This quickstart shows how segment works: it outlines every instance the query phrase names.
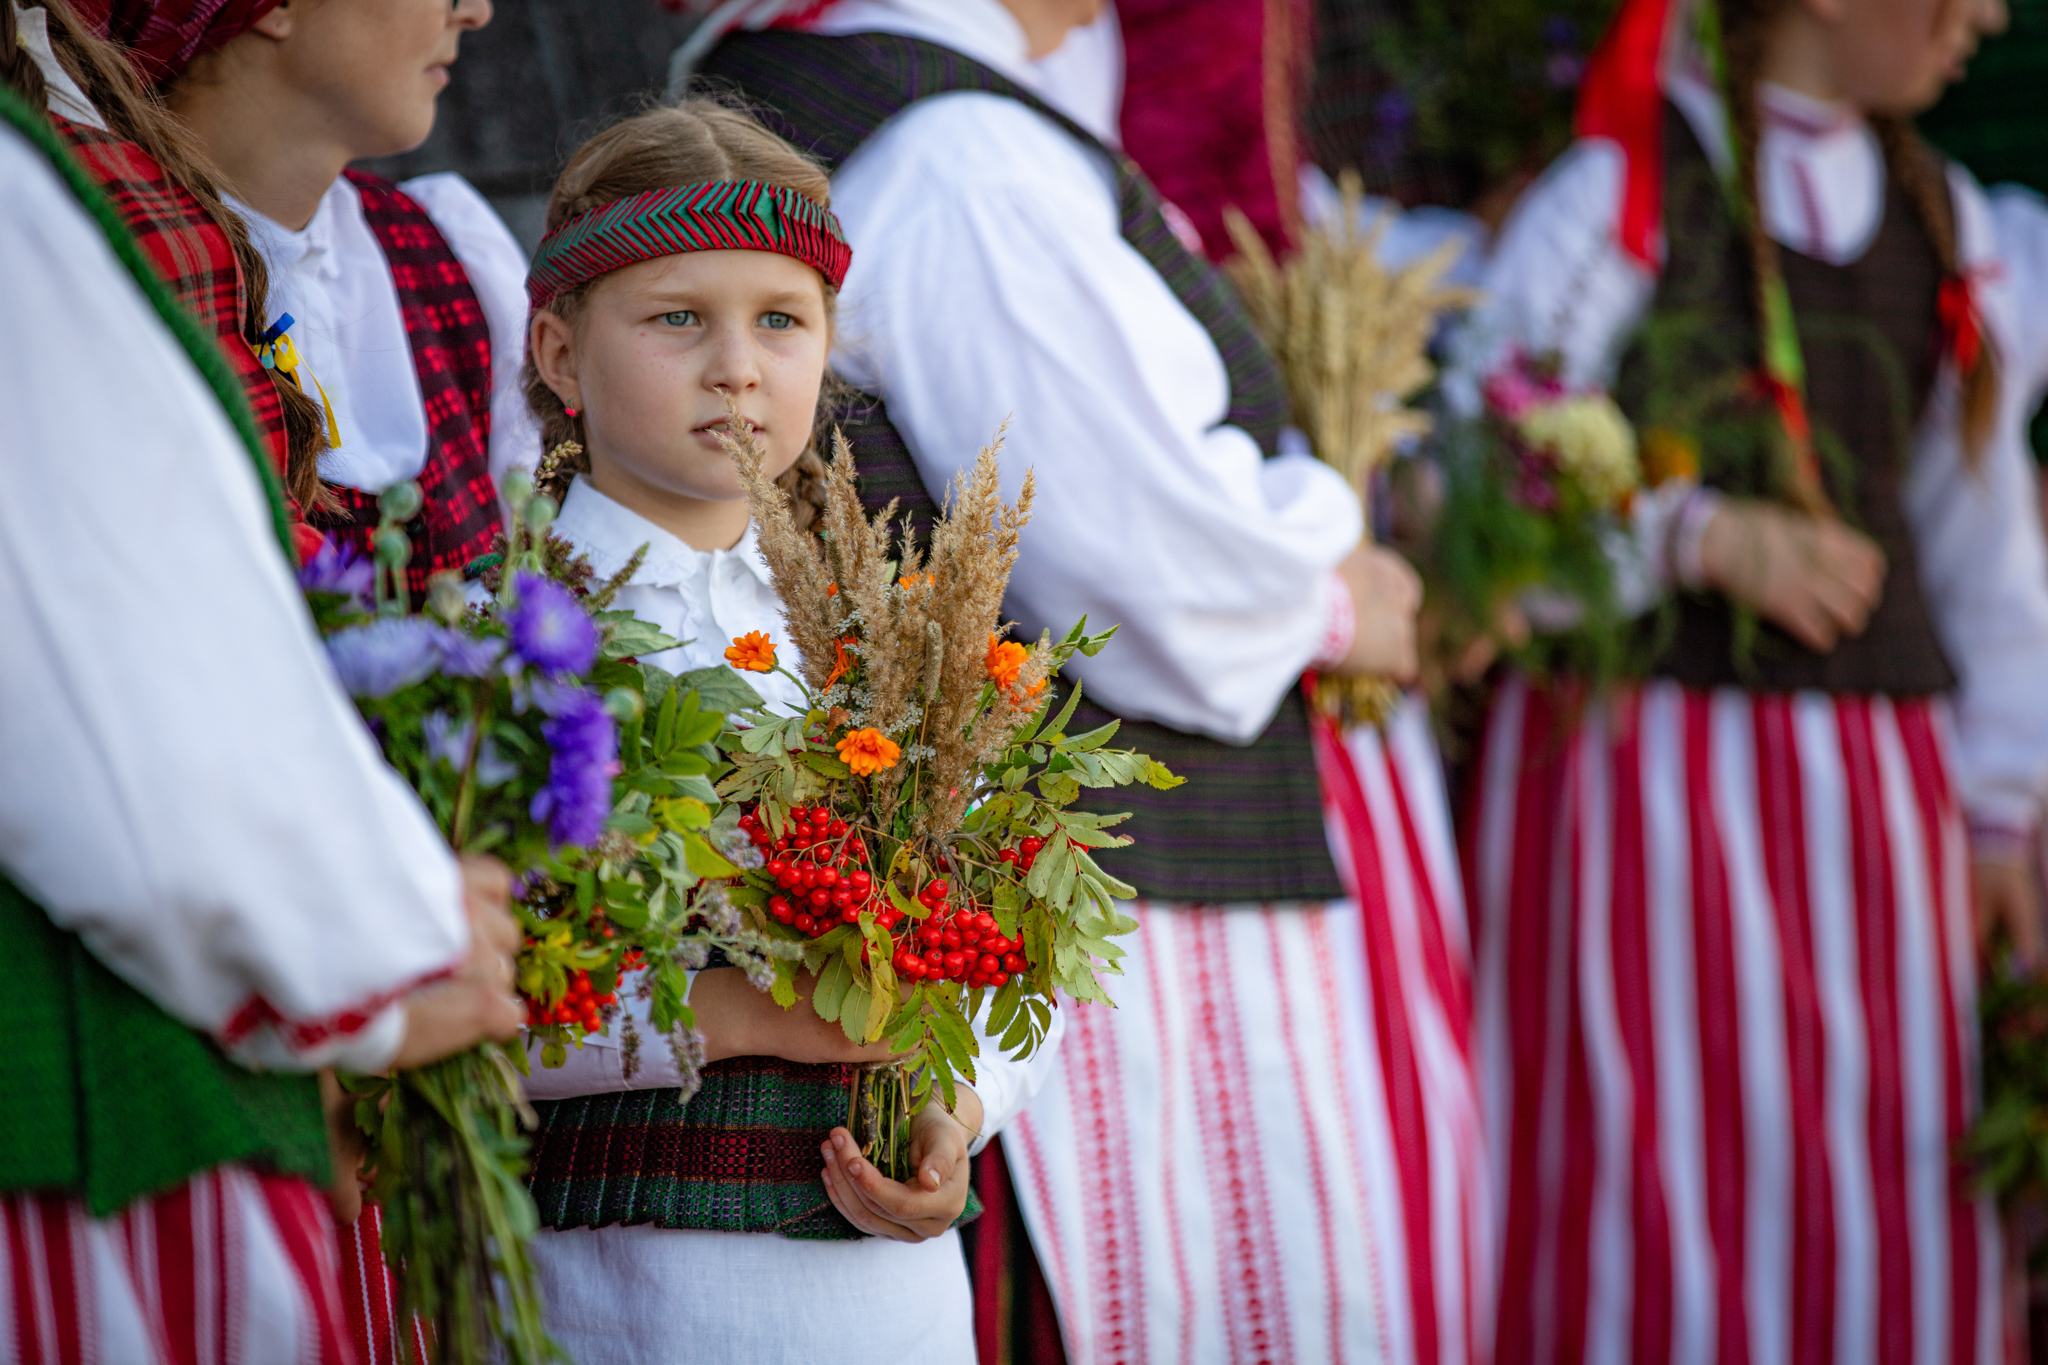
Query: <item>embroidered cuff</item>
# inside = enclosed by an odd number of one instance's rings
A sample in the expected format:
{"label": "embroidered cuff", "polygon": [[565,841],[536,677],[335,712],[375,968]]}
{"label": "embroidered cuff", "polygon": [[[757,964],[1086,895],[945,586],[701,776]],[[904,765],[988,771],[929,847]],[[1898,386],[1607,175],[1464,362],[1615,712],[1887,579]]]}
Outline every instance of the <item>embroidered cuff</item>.
{"label": "embroidered cuff", "polygon": [[1329,668],[1344,660],[1355,643],[1357,623],[1354,604],[1347,581],[1333,569],[1327,575],[1328,596],[1323,629],[1314,655],[1309,666],[1318,670]]}
{"label": "embroidered cuff", "polygon": [[1709,488],[1697,487],[1688,493],[1672,523],[1668,538],[1667,565],[1671,581],[1688,589],[1699,590],[1707,587],[1705,570],[1700,558],[1705,529],[1726,500],[1721,494]]}
{"label": "embroidered cuff", "polygon": [[1974,861],[1999,863],[2015,866],[2030,866],[2035,853],[2033,831],[2020,825],[1972,817],[1969,823],[1971,853]]}
{"label": "embroidered cuff", "polygon": [[360,1071],[380,1071],[399,1051],[405,1032],[404,997],[424,986],[454,975],[455,963],[322,1019],[302,1020],[287,1019],[260,995],[251,995],[219,1031],[218,1038],[224,1050],[238,1061],[270,1069],[306,1071],[337,1065]]}

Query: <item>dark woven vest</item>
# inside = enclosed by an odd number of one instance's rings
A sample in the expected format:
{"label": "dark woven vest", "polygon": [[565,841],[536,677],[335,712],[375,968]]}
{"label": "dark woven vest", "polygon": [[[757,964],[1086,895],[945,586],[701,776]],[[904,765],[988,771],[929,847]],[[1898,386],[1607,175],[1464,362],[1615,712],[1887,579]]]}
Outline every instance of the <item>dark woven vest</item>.
{"label": "dark woven vest", "polygon": [[[963,90],[1002,95],[1026,104],[1104,158],[1117,177],[1122,236],[1151,264],[1213,339],[1230,375],[1231,405],[1224,422],[1244,428],[1271,456],[1288,411],[1279,371],[1226,278],[1173,235],[1157,192],[1134,163],[996,72],[948,48],[894,35],[868,34],[841,38],[773,31],[731,36],[715,49],[702,71],[717,83],[737,88],[769,126],[835,170],[887,120],[920,99]],[[1153,723],[1124,720],[1116,742],[1149,753],[1188,781],[1170,793],[1135,787],[1084,795],[1084,808],[1131,811],[1132,847],[1098,854],[1105,867],[1154,899],[1209,903],[1332,899],[1343,894],[1328,848],[1304,700],[1291,687],[1264,732],[1248,746],[1234,746]],[[839,415],[856,458],[863,498],[871,512],[898,498],[921,534],[938,509],[879,399],[864,395]],[[1092,728],[1116,717],[1083,701],[1074,728]]]}
{"label": "dark woven vest", "polygon": [[[489,550],[502,522],[488,463],[493,356],[483,310],[461,264],[425,210],[390,182],[357,170],[345,172],[360,194],[366,219],[389,262],[421,388],[428,429],[427,458],[417,481],[423,495],[423,510],[406,528],[414,552],[406,570],[413,603],[424,602],[430,575],[443,571],[459,572]],[[366,555],[380,518],[377,493],[329,484],[340,511],[315,513],[309,521]]]}
{"label": "dark woven vest", "polygon": [[159,164],[139,145],[53,115],[50,120],[74,157],[103,191],[161,279],[211,336],[240,384],[276,472],[285,474],[288,448],[282,405],[273,381],[244,338],[248,306],[245,282],[228,238],[189,191],[169,180]]}
{"label": "dark woven vest", "polygon": [[[1891,183],[1877,236],[1860,259],[1841,267],[1783,249],[1783,268],[1805,355],[1809,412],[1824,458],[1830,496],[1847,521],[1876,540],[1888,558],[1882,598],[1863,634],[1818,654],[1768,623],[1759,627],[1753,646],[1738,649],[1736,614],[1719,594],[1681,594],[1676,601],[1675,630],[1654,671],[1693,687],[1740,686],[1755,691],[1922,695],[1948,691],[1955,683],[1921,592],[1915,545],[1902,502],[1914,432],[1935,381],[1942,352],[1937,300],[1942,271],[1938,254],[1906,192]],[[1677,351],[1652,365],[1640,337],[1624,360],[1616,395],[1635,418],[1652,368],[1675,369],[1700,385],[1754,368],[1758,351],[1746,251],[1704,152],[1683,115],[1667,108],[1665,227],[1670,250],[1649,317],[1678,320]],[[1774,488],[1759,446],[1756,459],[1705,459],[1702,481],[1735,494],[1767,497]]]}
{"label": "dark woven vest", "polygon": [[[8,1047],[0,1048],[0,1089],[9,1099],[0,1116],[0,1191],[60,1191],[78,1196],[92,1215],[107,1216],[145,1196],[172,1188],[200,1172],[230,1162],[252,1163],[325,1184],[331,1168],[317,1085],[312,1076],[254,1074],[230,1063],[212,1042],[184,1026],[99,962],[76,934],[61,929],[0,871],[0,937],[9,953]],[[123,211],[72,156],[43,115],[0,82],[0,124],[11,126],[42,153],[78,200],[217,399],[240,437],[270,507],[272,527],[287,558],[293,543],[277,478],[266,462],[261,436],[248,411],[243,388],[208,328],[197,322],[159,278],[154,258],[127,230]]]}
{"label": "dark woven vest", "polygon": [[[529,1183],[544,1226],[561,1229],[630,1225],[717,1231],[768,1233],[809,1240],[849,1240],[864,1236],[833,1208],[822,1182],[820,1150],[832,1127],[846,1124],[857,1066],[806,1065],[759,1057],[731,1059],[706,1067],[699,1092],[685,1104],[676,1089],[627,1091],[535,1104],[542,1118],[531,1149]],[[972,1196],[961,1222],[981,1211]]]}

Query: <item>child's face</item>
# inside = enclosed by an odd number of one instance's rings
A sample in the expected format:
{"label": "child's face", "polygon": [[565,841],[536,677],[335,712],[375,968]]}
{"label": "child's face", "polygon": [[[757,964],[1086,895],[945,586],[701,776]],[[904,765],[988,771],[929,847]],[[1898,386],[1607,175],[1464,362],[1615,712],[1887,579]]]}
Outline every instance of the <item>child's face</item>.
{"label": "child's face", "polygon": [[786,256],[758,251],[717,250],[660,257],[608,274],[590,290],[573,325],[545,311],[534,318],[532,340],[535,368],[567,405],[581,409],[593,474],[674,497],[726,503],[743,497],[735,467],[717,439],[727,420],[727,393],[758,431],[771,477],[793,466],[810,439],[830,343],[830,324],[821,277],[813,268]]}
{"label": "child's face", "polygon": [[258,23],[258,29],[281,40],[286,78],[298,89],[321,105],[327,121],[357,157],[392,155],[419,147],[432,131],[438,94],[447,85],[463,31],[481,28],[492,18],[492,0],[287,0]]}
{"label": "child's face", "polygon": [[1964,66],[1984,35],[2003,30],[2007,20],[2005,0],[1823,0],[1815,8],[1833,11],[1830,25],[1836,82],[1849,101],[1867,112],[1910,115],[1931,106],[1947,86],[1962,77]]}

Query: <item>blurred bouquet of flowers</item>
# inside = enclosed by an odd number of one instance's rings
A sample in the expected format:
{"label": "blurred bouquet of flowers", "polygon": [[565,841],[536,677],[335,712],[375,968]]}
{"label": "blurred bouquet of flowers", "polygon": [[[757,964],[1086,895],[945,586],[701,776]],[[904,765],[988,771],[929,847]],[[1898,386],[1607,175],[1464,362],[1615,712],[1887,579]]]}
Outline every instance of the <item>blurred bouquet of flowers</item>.
{"label": "blurred bouquet of flowers", "polygon": [[[1482,385],[1483,413],[1447,429],[1442,447],[1443,501],[1435,523],[1425,576],[1451,648],[1492,633],[1528,667],[1562,669],[1598,678],[1612,677],[1622,667],[1628,623],[1618,601],[1611,549],[1644,476],[1633,428],[1606,391],[1567,384],[1552,365],[1516,351]],[[1519,610],[1527,612],[1543,631],[1531,639],[1501,635],[1499,623]]]}
{"label": "blurred bouquet of flowers", "polygon": [[[401,526],[419,512],[420,491],[409,483],[385,491],[372,561],[328,547],[306,566],[301,579],[333,665],[392,765],[414,789],[456,851],[494,855],[515,873],[515,907],[525,931],[515,974],[547,1065],[618,1015],[623,980],[650,996],[652,1021],[689,1075],[702,1054],[683,995],[688,971],[718,950],[767,985],[780,946],[746,928],[724,888],[754,857],[743,839],[716,843],[715,740],[726,720],[687,677],[677,679],[636,659],[675,644],[627,613],[603,610],[636,566],[603,585],[546,530],[558,509],[516,474],[505,489],[513,517],[509,540],[487,577],[493,596],[473,607],[453,576],[435,582],[423,613],[409,614],[402,569],[411,551]],[[527,1245],[538,1223],[522,1181],[525,1049],[486,1045],[439,1063],[385,1077],[351,1078],[384,1219],[384,1246],[401,1286],[401,1308],[433,1323],[443,1361],[530,1363],[561,1356],[545,1335]],[[706,684],[735,704],[759,704],[750,690],[723,670]]]}
{"label": "blurred bouquet of flowers", "polygon": [[1982,1186],[2008,1208],[2048,1201],[2048,980],[2014,973],[2007,962],[1986,973],[1980,1001],[1983,1101],[1981,1114],[1962,1150],[1976,1169]]}
{"label": "blurred bouquet of flowers", "polygon": [[[903,1179],[910,1115],[934,1092],[953,1104],[956,1078],[974,1079],[976,1018],[1010,1055],[1027,1055],[1044,1039],[1057,989],[1076,999],[1110,1003],[1097,974],[1117,970],[1116,937],[1136,927],[1114,904],[1136,893],[1098,867],[1090,850],[1129,843],[1111,829],[1125,817],[1068,810],[1082,790],[1144,782],[1166,790],[1182,780],[1143,754],[1106,747],[1116,726],[1068,735],[1079,689],[1055,715],[1049,682],[1074,653],[1096,654],[1110,638],[1077,624],[1064,638],[1027,645],[1003,638],[1000,606],[1032,497],[1028,473],[1017,505],[1003,504],[994,445],[956,482],[925,550],[905,541],[892,555],[893,504],[870,521],[855,492],[853,459],[841,439],[828,469],[822,537],[797,529],[786,495],[767,478],[752,430],[735,412],[727,444],[738,465],[802,673],[789,673],[771,639],[756,633],[735,641],[727,657],[740,669],[784,671],[802,686],[809,705],[794,717],[754,711],[721,741],[733,768],[719,785],[734,823],[762,857],[732,893],[755,928],[801,946],[802,966],[817,977],[811,1004],[855,1041],[887,1040],[899,1061],[869,1070],[854,1100],[856,1137],[881,1170]],[[795,1000],[791,963],[773,988],[785,1007]]]}

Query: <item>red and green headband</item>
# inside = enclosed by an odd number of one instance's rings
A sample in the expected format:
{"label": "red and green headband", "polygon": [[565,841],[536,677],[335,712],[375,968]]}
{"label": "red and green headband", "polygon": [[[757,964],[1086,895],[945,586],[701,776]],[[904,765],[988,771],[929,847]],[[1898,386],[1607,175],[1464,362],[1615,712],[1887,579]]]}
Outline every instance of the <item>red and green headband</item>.
{"label": "red and green headband", "polygon": [[835,215],[793,189],[740,179],[656,190],[592,209],[561,224],[542,239],[526,281],[532,308],[541,309],[563,292],[626,266],[662,256],[702,250],[756,250],[782,254],[814,267],[836,288],[842,284],[852,257]]}

